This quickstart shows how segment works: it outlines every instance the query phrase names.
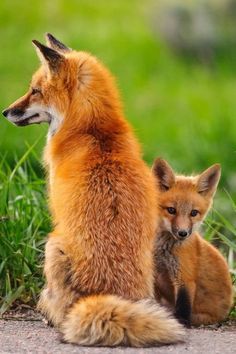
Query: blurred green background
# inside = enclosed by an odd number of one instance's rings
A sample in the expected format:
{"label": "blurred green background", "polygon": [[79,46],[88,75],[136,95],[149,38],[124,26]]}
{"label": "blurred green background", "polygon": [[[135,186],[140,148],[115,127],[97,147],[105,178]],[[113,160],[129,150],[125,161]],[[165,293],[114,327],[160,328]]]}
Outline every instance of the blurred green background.
{"label": "blurred green background", "polygon": [[[31,43],[33,38],[43,41],[43,35],[47,31],[52,33],[71,47],[88,51],[99,57],[111,70],[117,79],[123,99],[125,114],[134,127],[144,149],[144,156],[150,164],[156,155],[166,157],[179,172],[189,173],[200,170],[215,162],[222,163],[224,185],[233,190],[236,183],[235,171],[236,123],[236,66],[233,57],[226,56],[214,61],[213,65],[204,65],[197,58],[188,60],[185,56],[176,55],[156,29],[159,19],[157,2],[148,0],[110,1],[101,0],[96,2],[91,0],[69,1],[36,1],[32,3],[26,0],[12,1],[2,0],[0,4],[0,35],[1,41],[0,74],[1,79],[0,94],[0,105],[2,109],[6,107],[25,92],[32,74],[39,64]],[[0,143],[1,155],[6,153],[9,160],[13,160],[15,155],[21,156],[26,149],[25,142],[32,144],[40,134],[46,135],[47,126],[33,126],[25,128],[16,128],[1,118],[0,127]],[[37,147],[40,153],[45,142],[43,137]]]}
{"label": "blurred green background", "polygon": [[[32,39],[44,40],[44,32],[50,32],[67,45],[75,49],[88,51],[94,54],[108,66],[116,78],[121,92],[126,117],[131,122],[142,145],[146,161],[150,164],[157,155],[166,158],[178,172],[188,174],[201,171],[216,162],[221,163],[223,173],[215,205],[220,214],[212,215],[205,237],[209,240],[219,238],[224,244],[223,251],[227,257],[232,273],[236,275],[234,258],[236,231],[235,223],[236,197],[236,173],[235,169],[236,149],[236,0],[203,0],[199,1],[163,0],[109,0],[84,0],[76,1],[56,0],[52,1],[2,0],[0,4],[0,78],[0,106],[2,110],[26,92],[32,74],[40,63],[31,44]],[[50,229],[50,219],[46,208],[45,181],[39,161],[45,141],[47,126],[14,127],[2,117],[0,124],[0,275],[0,315],[18,299],[24,302],[35,303],[39,290],[42,286],[42,262],[45,237]],[[36,147],[28,150],[37,140]]]}

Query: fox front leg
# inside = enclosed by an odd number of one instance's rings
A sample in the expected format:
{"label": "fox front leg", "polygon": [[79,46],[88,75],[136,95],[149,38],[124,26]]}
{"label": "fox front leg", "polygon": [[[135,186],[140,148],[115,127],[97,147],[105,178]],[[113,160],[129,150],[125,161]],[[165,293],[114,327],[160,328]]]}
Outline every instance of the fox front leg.
{"label": "fox front leg", "polygon": [[195,296],[196,290],[196,284],[195,282],[190,280],[184,281],[183,280],[175,284],[175,315],[179,322],[183,324],[187,327],[191,327],[192,311]]}
{"label": "fox front leg", "polygon": [[192,306],[190,298],[190,295],[187,289],[183,284],[177,291],[176,293],[175,308],[175,316],[179,321],[181,323],[190,329],[191,325],[191,320]]}

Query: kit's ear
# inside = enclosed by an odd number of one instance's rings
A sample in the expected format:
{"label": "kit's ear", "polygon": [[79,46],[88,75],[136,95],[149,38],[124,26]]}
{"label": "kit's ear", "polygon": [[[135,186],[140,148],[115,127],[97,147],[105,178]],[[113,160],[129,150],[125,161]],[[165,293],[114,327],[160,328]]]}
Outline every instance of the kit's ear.
{"label": "kit's ear", "polygon": [[216,164],[210,167],[199,175],[197,183],[197,187],[198,193],[205,195],[210,195],[210,196],[214,195],[215,192],[221,175],[221,168],[220,164]]}
{"label": "kit's ear", "polygon": [[55,50],[63,53],[70,52],[71,50],[70,48],[66,46],[52,35],[53,34],[47,33],[46,34],[46,40],[47,46]]}
{"label": "kit's ear", "polygon": [[157,158],[154,162],[153,166],[152,167],[153,174],[154,174],[158,182],[158,184],[161,190],[166,191],[172,187],[174,185],[175,181],[175,176],[174,172],[170,166],[165,160],[161,158]]}
{"label": "kit's ear", "polygon": [[46,46],[42,44],[36,40],[34,40],[32,41],[36,49],[37,54],[43,65],[46,65],[49,69],[49,70],[53,72],[57,72],[59,70],[60,66],[65,59],[64,55],[53,49]]}

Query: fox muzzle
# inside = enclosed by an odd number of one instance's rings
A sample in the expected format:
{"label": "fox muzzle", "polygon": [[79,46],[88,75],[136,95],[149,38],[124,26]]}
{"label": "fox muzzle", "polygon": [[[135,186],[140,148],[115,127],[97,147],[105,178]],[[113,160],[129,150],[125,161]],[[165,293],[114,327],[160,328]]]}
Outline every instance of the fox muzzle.
{"label": "fox muzzle", "polygon": [[32,124],[38,124],[42,122],[49,121],[49,118],[45,119],[45,117],[40,117],[40,114],[34,111],[29,112],[18,108],[10,108],[6,109],[2,112],[3,116],[7,118],[10,122],[17,126],[26,126]]}

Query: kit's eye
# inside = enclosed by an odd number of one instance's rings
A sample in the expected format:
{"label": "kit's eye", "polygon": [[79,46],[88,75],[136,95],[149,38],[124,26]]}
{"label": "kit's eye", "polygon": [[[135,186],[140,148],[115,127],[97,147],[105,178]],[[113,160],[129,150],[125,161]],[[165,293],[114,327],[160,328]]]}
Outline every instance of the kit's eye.
{"label": "kit's eye", "polygon": [[36,94],[41,93],[41,90],[38,88],[32,88],[31,95],[35,95]]}
{"label": "kit's eye", "polygon": [[194,209],[193,209],[190,214],[193,218],[194,217],[198,215],[199,213],[199,211]]}
{"label": "kit's eye", "polygon": [[173,207],[167,207],[167,209],[168,213],[173,215],[176,214],[176,209]]}

